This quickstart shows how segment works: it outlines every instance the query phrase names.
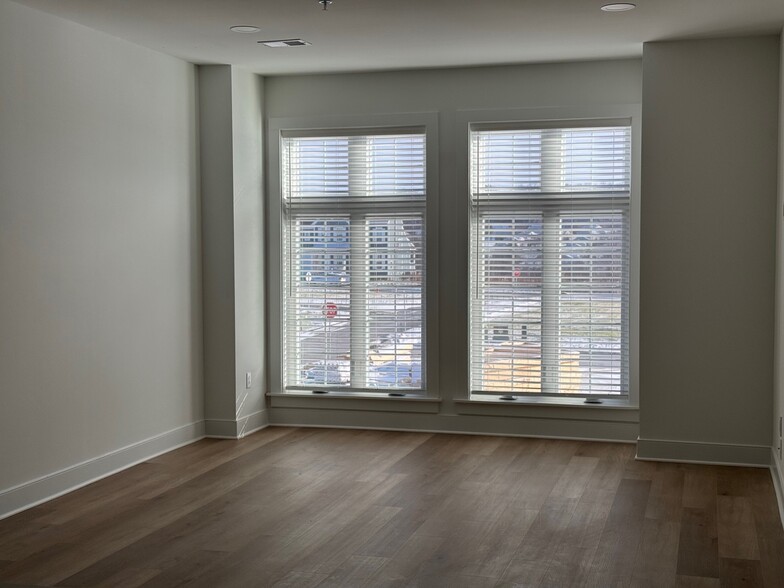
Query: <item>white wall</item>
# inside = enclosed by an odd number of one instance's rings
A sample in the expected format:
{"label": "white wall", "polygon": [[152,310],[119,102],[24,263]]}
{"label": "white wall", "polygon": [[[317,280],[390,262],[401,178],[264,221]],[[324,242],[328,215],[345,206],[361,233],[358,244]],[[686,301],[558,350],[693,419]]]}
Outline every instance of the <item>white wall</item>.
{"label": "white wall", "polygon": [[[468,216],[467,195],[459,179],[459,148],[464,144],[468,126],[457,123],[466,110],[497,110],[563,107],[602,108],[609,110],[616,105],[641,103],[641,63],[638,59],[616,61],[329,75],[270,77],[265,80],[265,108],[268,121],[286,118],[340,117],[388,115],[403,115],[407,113],[436,113],[438,125],[438,231],[429,233],[429,247],[438,247],[438,303],[428,310],[437,313],[438,335],[438,366],[437,389],[428,391],[440,395],[441,403],[415,405],[427,414],[413,414],[414,408],[400,401],[371,400],[373,410],[361,402],[328,398],[272,398],[271,422],[386,427],[634,440],[637,436],[637,410],[598,410],[582,407],[471,406],[458,402],[468,394],[468,287]],[[275,272],[279,219],[270,218],[268,241],[270,247],[269,318],[272,346],[277,345],[274,326],[279,324],[278,289]],[[275,353],[270,353],[270,390],[279,391],[279,370]],[[269,200],[280,196],[270,191]],[[279,171],[269,169],[269,176]]]}
{"label": "white wall", "polygon": [[103,458],[101,467],[82,466],[45,482],[50,493],[79,480],[79,470],[98,476],[107,468],[120,467],[124,458],[139,458],[197,435],[203,415],[201,371],[200,232],[198,189],[195,68],[190,64],[4,0],[0,0],[0,443],[0,514],[19,506],[18,499],[37,499],[35,484],[10,493],[2,491],[148,439],[127,452]]}
{"label": "white wall", "polygon": [[646,43],[643,60],[643,169],[640,328],[640,358],[641,398],[639,454],[647,457],[770,464],[773,359],[775,219],[782,214],[776,207],[776,182],[778,131],[779,46],[777,36]]}

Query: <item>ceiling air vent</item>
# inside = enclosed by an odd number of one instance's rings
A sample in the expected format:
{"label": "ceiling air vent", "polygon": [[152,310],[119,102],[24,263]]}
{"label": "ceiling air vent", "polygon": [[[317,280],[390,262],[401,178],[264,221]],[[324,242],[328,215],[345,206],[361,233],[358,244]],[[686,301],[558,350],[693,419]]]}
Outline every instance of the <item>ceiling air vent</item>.
{"label": "ceiling air vent", "polygon": [[311,44],[301,39],[284,39],[282,40],[276,40],[258,41],[258,43],[262,44],[268,47],[280,48],[291,47],[309,46]]}

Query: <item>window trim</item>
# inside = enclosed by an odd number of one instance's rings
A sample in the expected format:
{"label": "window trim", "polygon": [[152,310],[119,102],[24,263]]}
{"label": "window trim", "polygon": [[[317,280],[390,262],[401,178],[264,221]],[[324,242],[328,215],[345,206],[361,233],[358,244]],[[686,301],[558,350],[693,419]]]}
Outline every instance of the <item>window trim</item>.
{"label": "window trim", "polygon": [[[438,215],[439,179],[438,112],[424,112],[407,114],[330,116],[273,118],[268,120],[266,162],[268,171],[266,208],[268,285],[266,306],[268,315],[267,335],[268,395],[273,396],[287,395],[300,396],[309,392],[300,390],[287,391],[284,385],[285,375],[282,363],[284,334],[283,330],[284,294],[282,255],[282,224],[284,217],[281,196],[282,184],[281,171],[282,137],[371,134],[376,133],[417,131],[425,133],[426,140],[426,201],[424,205],[425,217],[425,276],[424,287],[425,305],[423,354],[426,358],[425,373],[426,389],[405,391],[406,396],[389,400],[438,398],[438,314],[437,310],[438,292]],[[362,392],[339,391],[340,396],[355,394],[359,397],[367,395]],[[339,394],[335,392],[314,398],[324,399]],[[384,390],[371,393],[388,399]]]}
{"label": "window trim", "polygon": [[[471,182],[470,175],[471,131],[478,129],[533,128],[601,125],[610,121],[631,121],[631,186],[629,208],[629,393],[626,398],[612,400],[600,405],[586,405],[583,397],[560,398],[556,396],[540,397],[519,396],[513,401],[501,400],[502,394],[471,394],[470,361],[471,346],[470,293],[466,287],[466,369],[465,389],[453,399],[458,404],[469,402],[473,404],[486,403],[496,404],[501,415],[508,405],[563,406],[567,405],[615,408],[619,405],[630,408],[639,407],[639,317],[641,172],[641,104],[620,104],[615,105],[573,106],[488,110],[461,110],[456,113],[457,142],[456,155],[457,193],[463,197],[468,209],[467,224],[464,229],[468,235],[472,221],[470,197]],[[471,256],[467,255],[465,270],[469,284],[472,269]]]}

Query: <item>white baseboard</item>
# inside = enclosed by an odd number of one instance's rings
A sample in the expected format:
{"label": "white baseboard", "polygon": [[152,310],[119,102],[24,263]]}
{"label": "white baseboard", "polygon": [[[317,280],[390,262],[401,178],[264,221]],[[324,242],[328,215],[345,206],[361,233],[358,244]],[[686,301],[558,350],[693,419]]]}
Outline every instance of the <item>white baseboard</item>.
{"label": "white baseboard", "polygon": [[779,510],[779,513],[782,521],[782,525],[784,525],[784,476],[784,470],[775,449],[771,447],[771,473]]}
{"label": "white baseboard", "polygon": [[174,429],[41,477],[10,488],[0,491],[0,520],[14,514],[55,498],[159,455],[196,441],[204,437],[204,421],[198,421]]}
{"label": "white baseboard", "polygon": [[601,439],[580,437],[536,435],[509,433],[481,432],[477,432],[454,430],[446,430],[382,427],[318,424],[300,424],[278,423],[270,423],[268,427],[336,429],[357,430],[387,431],[413,433],[424,433],[458,435],[479,436],[513,437],[518,438],[541,439],[572,441],[602,442],[624,444],[633,444],[634,441],[614,439]]}
{"label": "white baseboard", "polygon": [[719,465],[754,467],[770,467],[770,446],[764,446],[702,442],[659,440],[638,438],[637,445],[637,459],[641,460]]}
{"label": "white baseboard", "polygon": [[205,436],[212,438],[233,439],[240,439],[256,431],[263,429],[269,425],[268,411],[262,410],[235,419],[209,419],[205,420]]}
{"label": "white baseboard", "polygon": [[638,423],[633,421],[618,421],[616,411],[611,411],[613,420],[577,420],[570,418],[505,417],[494,415],[454,414],[435,414],[412,412],[365,411],[328,409],[269,408],[271,423],[277,425],[300,426],[322,425],[331,428],[347,428],[464,434],[496,435],[542,438],[554,438],[601,441],[616,441],[634,443],[639,433]]}

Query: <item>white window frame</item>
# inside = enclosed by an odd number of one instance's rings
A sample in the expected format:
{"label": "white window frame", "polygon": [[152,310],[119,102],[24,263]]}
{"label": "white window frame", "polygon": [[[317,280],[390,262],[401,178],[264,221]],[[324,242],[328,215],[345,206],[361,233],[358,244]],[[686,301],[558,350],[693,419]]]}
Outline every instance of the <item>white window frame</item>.
{"label": "white window frame", "polygon": [[[267,164],[268,175],[267,222],[267,248],[268,288],[267,308],[269,317],[267,355],[269,370],[268,395],[273,396],[307,396],[313,398],[385,398],[396,401],[437,399],[438,385],[438,322],[437,318],[438,258],[437,244],[438,240],[438,113],[415,113],[395,115],[335,116],[269,119],[268,123]],[[285,389],[285,369],[283,365],[285,334],[283,330],[285,288],[282,262],[284,253],[282,245],[284,214],[281,197],[282,191],[281,162],[283,136],[311,136],[387,133],[408,130],[425,134],[426,154],[425,250],[423,292],[425,310],[423,324],[423,350],[425,390],[406,390],[403,397],[389,397],[386,390],[370,391],[334,391],[315,397],[312,390]],[[432,407],[423,405],[422,411],[431,411]]]}
{"label": "white window frame", "polygon": [[[462,140],[458,141],[457,165],[460,192],[464,197],[469,208],[467,234],[471,231],[470,223],[474,221],[470,209],[470,159],[471,129],[496,125],[500,128],[532,128],[542,125],[569,127],[571,122],[576,126],[585,126],[593,121],[599,126],[606,120],[629,120],[631,128],[631,185],[629,205],[629,358],[629,387],[628,396],[615,399],[603,399],[602,404],[591,407],[614,408],[637,408],[639,404],[639,308],[640,248],[641,104],[623,104],[606,106],[530,108],[501,110],[461,111],[456,114],[457,127],[463,135]],[[517,404],[558,405],[584,405],[585,396],[569,397],[558,397],[554,395],[534,396],[515,396],[515,402],[501,400],[502,394],[471,394],[471,376],[467,374],[466,388],[463,402],[480,403],[506,403],[510,406]],[[466,337],[468,356],[466,362],[470,365],[471,342],[470,291],[466,311]],[[466,269],[469,282],[465,287],[469,290],[473,271],[470,254],[468,256]]]}

